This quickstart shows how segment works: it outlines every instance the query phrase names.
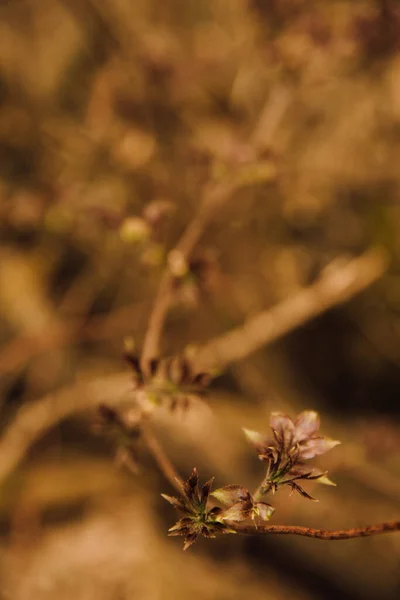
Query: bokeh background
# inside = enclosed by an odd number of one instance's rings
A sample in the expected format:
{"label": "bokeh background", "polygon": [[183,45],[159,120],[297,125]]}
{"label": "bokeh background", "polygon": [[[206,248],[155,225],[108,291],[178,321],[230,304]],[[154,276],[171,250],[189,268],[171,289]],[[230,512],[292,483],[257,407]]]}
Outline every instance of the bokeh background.
{"label": "bokeh background", "polygon": [[[183,414],[161,407],[157,431],[183,476],[196,466],[204,480],[215,474],[218,486],[233,483],[256,486],[263,468],[243,438],[241,427],[268,431],[268,414],[275,409],[294,415],[307,407],[320,411],[323,433],[344,442],[319,462],[339,487],[310,489],[321,501],[317,504],[281,491],[276,495],[274,522],[329,528],[360,526],[400,517],[400,470],[400,2],[388,0],[0,0],[0,470],[4,470],[0,486],[0,598],[6,600],[85,600],[287,598],[395,599],[400,595],[400,540],[398,534],[336,543],[300,538],[226,536],[216,540],[202,540],[184,554],[180,538],[166,538],[176,516],[159,494],[172,492],[144,450],[137,477],[114,463],[112,445],[93,431],[94,412],[73,386],[127,370],[122,358],[126,338],[140,350],[154,297],[169,252],[197,211],[205,186],[240,174],[241,183],[213,216],[192,256],[189,272],[179,269],[162,345],[163,354],[173,354],[224,332],[319,280],[321,273],[377,245],[385,249],[391,262],[388,271],[371,287],[227,369],[213,381],[205,404],[196,403]],[[51,418],[26,452],[15,449],[27,433],[22,427],[15,436],[7,436],[20,412],[67,385],[72,387],[62,400],[75,406],[66,419]],[[105,393],[132,401],[132,389],[112,388]],[[7,471],[6,456],[16,451],[17,458]]]}

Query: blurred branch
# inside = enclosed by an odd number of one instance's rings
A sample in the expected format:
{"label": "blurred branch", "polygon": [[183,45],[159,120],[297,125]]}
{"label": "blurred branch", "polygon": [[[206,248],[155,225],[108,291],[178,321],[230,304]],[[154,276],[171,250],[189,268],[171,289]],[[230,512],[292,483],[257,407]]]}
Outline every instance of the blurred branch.
{"label": "blurred branch", "polygon": [[4,374],[20,369],[31,360],[40,354],[83,340],[96,341],[111,340],[113,336],[124,335],[126,331],[132,324],[132,320],[137,311],[137,305],[127,305],[116,309],[103,316],[93,316],[89,320],[81,317],[75,318],[71,317],[57,323],[57,327],[49,327],[44,331],[35,335],[21,336],[10,341],[6,347],[0,350],[0,373]]}
{"label": "blurred branch", "polygon": [[145,442],[157,465],[167,481],[180,493],[182,493],[182,488],[183,482],[172,463],[169,459],[157,438],[146,428],[142,428],[142,437]]}
{"label": "blurred branch", "polygon": [[0,440],[0,481],[4,480],[20,462],[29,448],[44,434],[58,423],[72,415],[104,403],[113,405],[122,403],[128,393],[132,396],[132,386],[130,373],[115,374],[87,382],[81,382],[47,395],[32,403],[27,404],[20,409]]}
{"label": "blurred branch", "polygon": [[129,57],[132,49],[132,40],[128,40],[130,36],[120,28],[108,9],[103,4],[89,0],[59,0],[60,4],[68,11],[80,26],[92,23],[101,36],[102,42],[111,50],[118,53],[122,57]]}
{"label": "blurred branch", "polygon": [[367,537],[391,532],[400,531],[400,521],[394,521],[364,527],[341,530],[331,530],[317,529],[298,526],[273,525],[265,526],[236,526],[232,527],[238,533],[252,535],[277,534],[290,535],[297,535],[325,540],[341,540],[362,537]]}
{"label": "blurred branch", "polygon": [[[246,184],[246,179],[241,177],[240,170],[231,174],[229,180],[210,184],[206,188],[200,204],[199,211],[184,233],[177,245],[175,250],[186,260],[201,237],[207,225],[221,205],[228,200],[236,189]],[[143,367],[146,368],[146,362],[158,356],[160,340],[171,298],[173,280],[174,278],[168,266],[161,280],[143,345],[142,359]],[[250,139],[250,143],[255,147],[260,146],[261,140],[264,146],[270,144],[275,133],[289,105],[291,97],[290,92],[285,86],[281,85],[276,88],[270,99],[266,104]],[[267,179],[274,175],[269,173]]]}
{"label": "blurred branch", "polygon": [[289,107],[293,100],[294,94],[288,85],[281,82],[273,88],[261,112],[256,126],[254,129],[251,142],[254,147],[261,148],[267,148],[272,145],[279,127]]}
{"label": "blurred branch", "polygon": [[233,362],[239,361],[267,344],[271,343],[296,328],[326,311],[349,300],[375,282],[383,275],[387,268],[388,260],[386,253],[379,248],[369,250],[357,258],[346,261],[338,260],[328,267],[316,283],[294,294],[276,306],[260,313],[248,320],[245,324],[222,335],[210,341],[198,350],[195,356],[196,367],[202,370],[221,368]]}
{"label": "blurred branch", "polygon": [[[238,183],[223,181],[207,186],[198,212],[187,228],[173,251],[171,251],[170,256],[177,255],[185,262],[202,235],[208,223],[222,204],[230,198]],[[167,313],[170,305],[173,288],[174,276],[168,265],[161,279],[147,329],[143,345],[142,358],[141,358],[144,370],[149,360],[158,356],[160,341]]]}

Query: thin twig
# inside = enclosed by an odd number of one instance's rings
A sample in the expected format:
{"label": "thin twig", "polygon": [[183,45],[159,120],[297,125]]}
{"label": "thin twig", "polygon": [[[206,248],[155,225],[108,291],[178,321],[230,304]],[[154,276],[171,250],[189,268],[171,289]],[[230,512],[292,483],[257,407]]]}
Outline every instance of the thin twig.
{"label": "thin twig", "polygon": [[[183,260],[187,260],[190,254],[201,237],[206,226],[223,202],[229,199],[237,184],[226,181],[207,185],[198,212],[185,231],[173,251],[179,253]],[[160,341],[166,317],[171,301],[173,288],[174,276],[168,265],[162,276],[153,308],[150,317],[143,345],[142,358],[142,366],[146,370],[148,361],[158,356]]]}
{"label": "thin twig", "polygon": [[[202,235],[205,228],[220,206],[231,197],[233,192],[244,183],[232,173],[229,179],[207,185],[201,201],[199,211],[184,233],[177,245],[175,250],[181,253],[182,257],[186,260]],[[146,365],[149,360],[158,356],[160,341],[167,313],[171,300],[173,281],[173,275],[167,267],[161,279],[157,295],[150,318],[143,346],[142,357],[142,366],[146,371]],[[264,130],[268,121],[270,126],[263,136],[265,143],[269,144],[282,119],[290,100],[290,94],[284,86],[279,86],[270,102],[266,104],[261,117],[261,123],[258,123],[250,139],[251,144],[256,148],[260,141],[260,124]]]}
{"label": "thin twig", "polygon": [[128,398],[132,402],[132,378],[130,373],[120,373],[118,374],[110,374],[104,377],[80,382],[44,396],[35,402],[28,403],[20,408],[13,420],[3,434],[0,441],[0,482],[6,478],[24,457],[28,450],[37,440],[58,423],[71,416],[85,410],[96,407],[101,404],[116,405],[126,402]]}
{"label": "thin twig", "polygon": [[400,531],[400,521],[394,521],[357,528],[341,530],[331,530],[317,529],[299,526],[274,525],[260,526],[231,526],[237,533],[251,535],[277,534],[290,535],[297,535],[326,540],[342,540],[369,536],[398,531]]}
{"label": "thin twig", "polygon": [[260,113],[256,126],[251,137],[251,146],[264,149],[272,146],[277,131],[287,111],[295,96],[294,91],[285,83],[279,82],[272,90],[263,108]]}
{"label": "thin twig", "polygon": [[382,249],[370,249],[360,256],[343,264],[338,259],[336,267],[333,263],[315,284],[297,292],[276,306],[258,314],[241,326],[213,339],[198,349],[194,359],[197,369],[208,370],[215,368],[221,368],[231,363],[241,360],[260,348],[275,341],[287,333],[300,326],[331,308],[349,300],[378,280],[386,272],[388,261],[387,256]]}
{"label": "thin twig", "polygon": [[147,428],[142,428],[142,438],[153,457],[159,469],[168,482],[181,494],[182,490],[183,481],[179,475],[171,461],[169,459],[159,441]]}

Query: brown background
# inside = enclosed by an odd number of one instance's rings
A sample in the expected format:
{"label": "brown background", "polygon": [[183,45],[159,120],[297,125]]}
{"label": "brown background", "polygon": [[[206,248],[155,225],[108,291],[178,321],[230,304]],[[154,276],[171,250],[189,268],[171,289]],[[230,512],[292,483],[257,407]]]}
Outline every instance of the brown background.
{"label": "brown background", "polygon": [[[277,509],[273,522],[335,528],[358,526],[399,518],[400,274],[400,5],[397,1],[228,0],[0,0],[0,379],[1,469],[15,450],[17,457],[0,487],[0,596],[1,600],[210,598],[294,598],[395,599],[400,592],[400,540],[397,534],[347,542],[230,536],[200,542],[183,555],[180,539],[165,537],[176,516],[159,495],[170,490],[145,452],[138,477],[114,466],[112,446],[92,432],[88,393],[66,393],[65,402],[75,405],[68,419],[55,423],[18,456],[24,429],[14,438],[4,437],[18,412],[52,391],[122,370],[123,339],[132,336],[139,350],[166,256],[196,212],[206,184],[240,175],[244,181],[214,215],[194,253],[198,271],[177,281],[162,346],[164,354],[179,352],[189,344],[204,342],[313,284],[326,271],[378,244],[388,252],[391,267],[377,283],[346,303],[312,320],[230,368],[213,381],[206,401],[213,411],[195,403],[186,414],[171,416],[163,406],[157,428],[183,476],[196,466],[204,480],[215,474],[218,486],[233,482],[255,487],[263,469],[241,434],[241,426],[267,431],[269,411],[280,410],[294,415],[307,407],[320,411],[323,432],[343,443],[319,462],[339,487],[314,486],[319,505],[281,490],[273,500]],[[130,400],[132,392],[127,387],[103,392]],[[162,220],[157,226],[149,224],[149,206]],[[140,239],[133,241],[132,226]]]}

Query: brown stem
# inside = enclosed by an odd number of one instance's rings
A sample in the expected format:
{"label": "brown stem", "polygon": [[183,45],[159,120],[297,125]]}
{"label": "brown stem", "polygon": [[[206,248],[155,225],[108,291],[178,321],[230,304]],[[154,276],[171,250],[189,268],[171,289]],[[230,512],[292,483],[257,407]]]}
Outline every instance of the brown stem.
{"label": "brown stem", "polygon": [[331,530],[317,529],[299,526],[274,525],[260,526],[234,526],[230,525],[237,533],[251,535],[277,534],[290,535],[297,535],[326,540],[339,540],[350,539],[360,537],[364,537],[397,531],[400,531],[400,521],[393,521],[380,524],[342,530]]}
{"label": "brown stem", "polygon": [[[225,181],[207,186],[197,214],[185,231],[176,246],[174,251],[179,253],[185,261],[187,260],[193,249],[201,237],[206,226],[211,217],[215,214],[216,210],[223,202],[229,198],[237,185],[234,183]],[[145,336],[142,354],[142,366],[146,371],[148,360],[158,357],[160,341],[166,317],[171,301],[173,289],[174,276],[168,265],[161,279]]]}
{"label": "brown stem", "polygon": [[[234,191],[243,185],[239,175],[236,179],[233,173],[229,179],[207,185],[200,203],[200,207],[197,215],[184,232],[175,249],[181,253],[183,258],[187,259],[200,238],[209,221],[223,203],[229,199]],[[162,277],[145,337],[142,355],[142,367],[146,370],[146,364],[149,359],[157,357],[159,353],[159,344],[172,293],[173,276],[167,267]],[[281,120],[290,101],[289,91],[283,86],[279,86],[273,95],[273,102],[267,103],[262,113],[262,122],[256,126],[251,139],[252,144],[257,147],[262,139],[262,145],[268,145]]]}
{"label": "brown stem", "polygon": [[158,439],[146,428],[142,428],[142,438],[145,442],[157,465],[160,471],[171,485],[173,487],[180,493],[182,492],[182,486],[183,482],[172,463],[166,454]]}

